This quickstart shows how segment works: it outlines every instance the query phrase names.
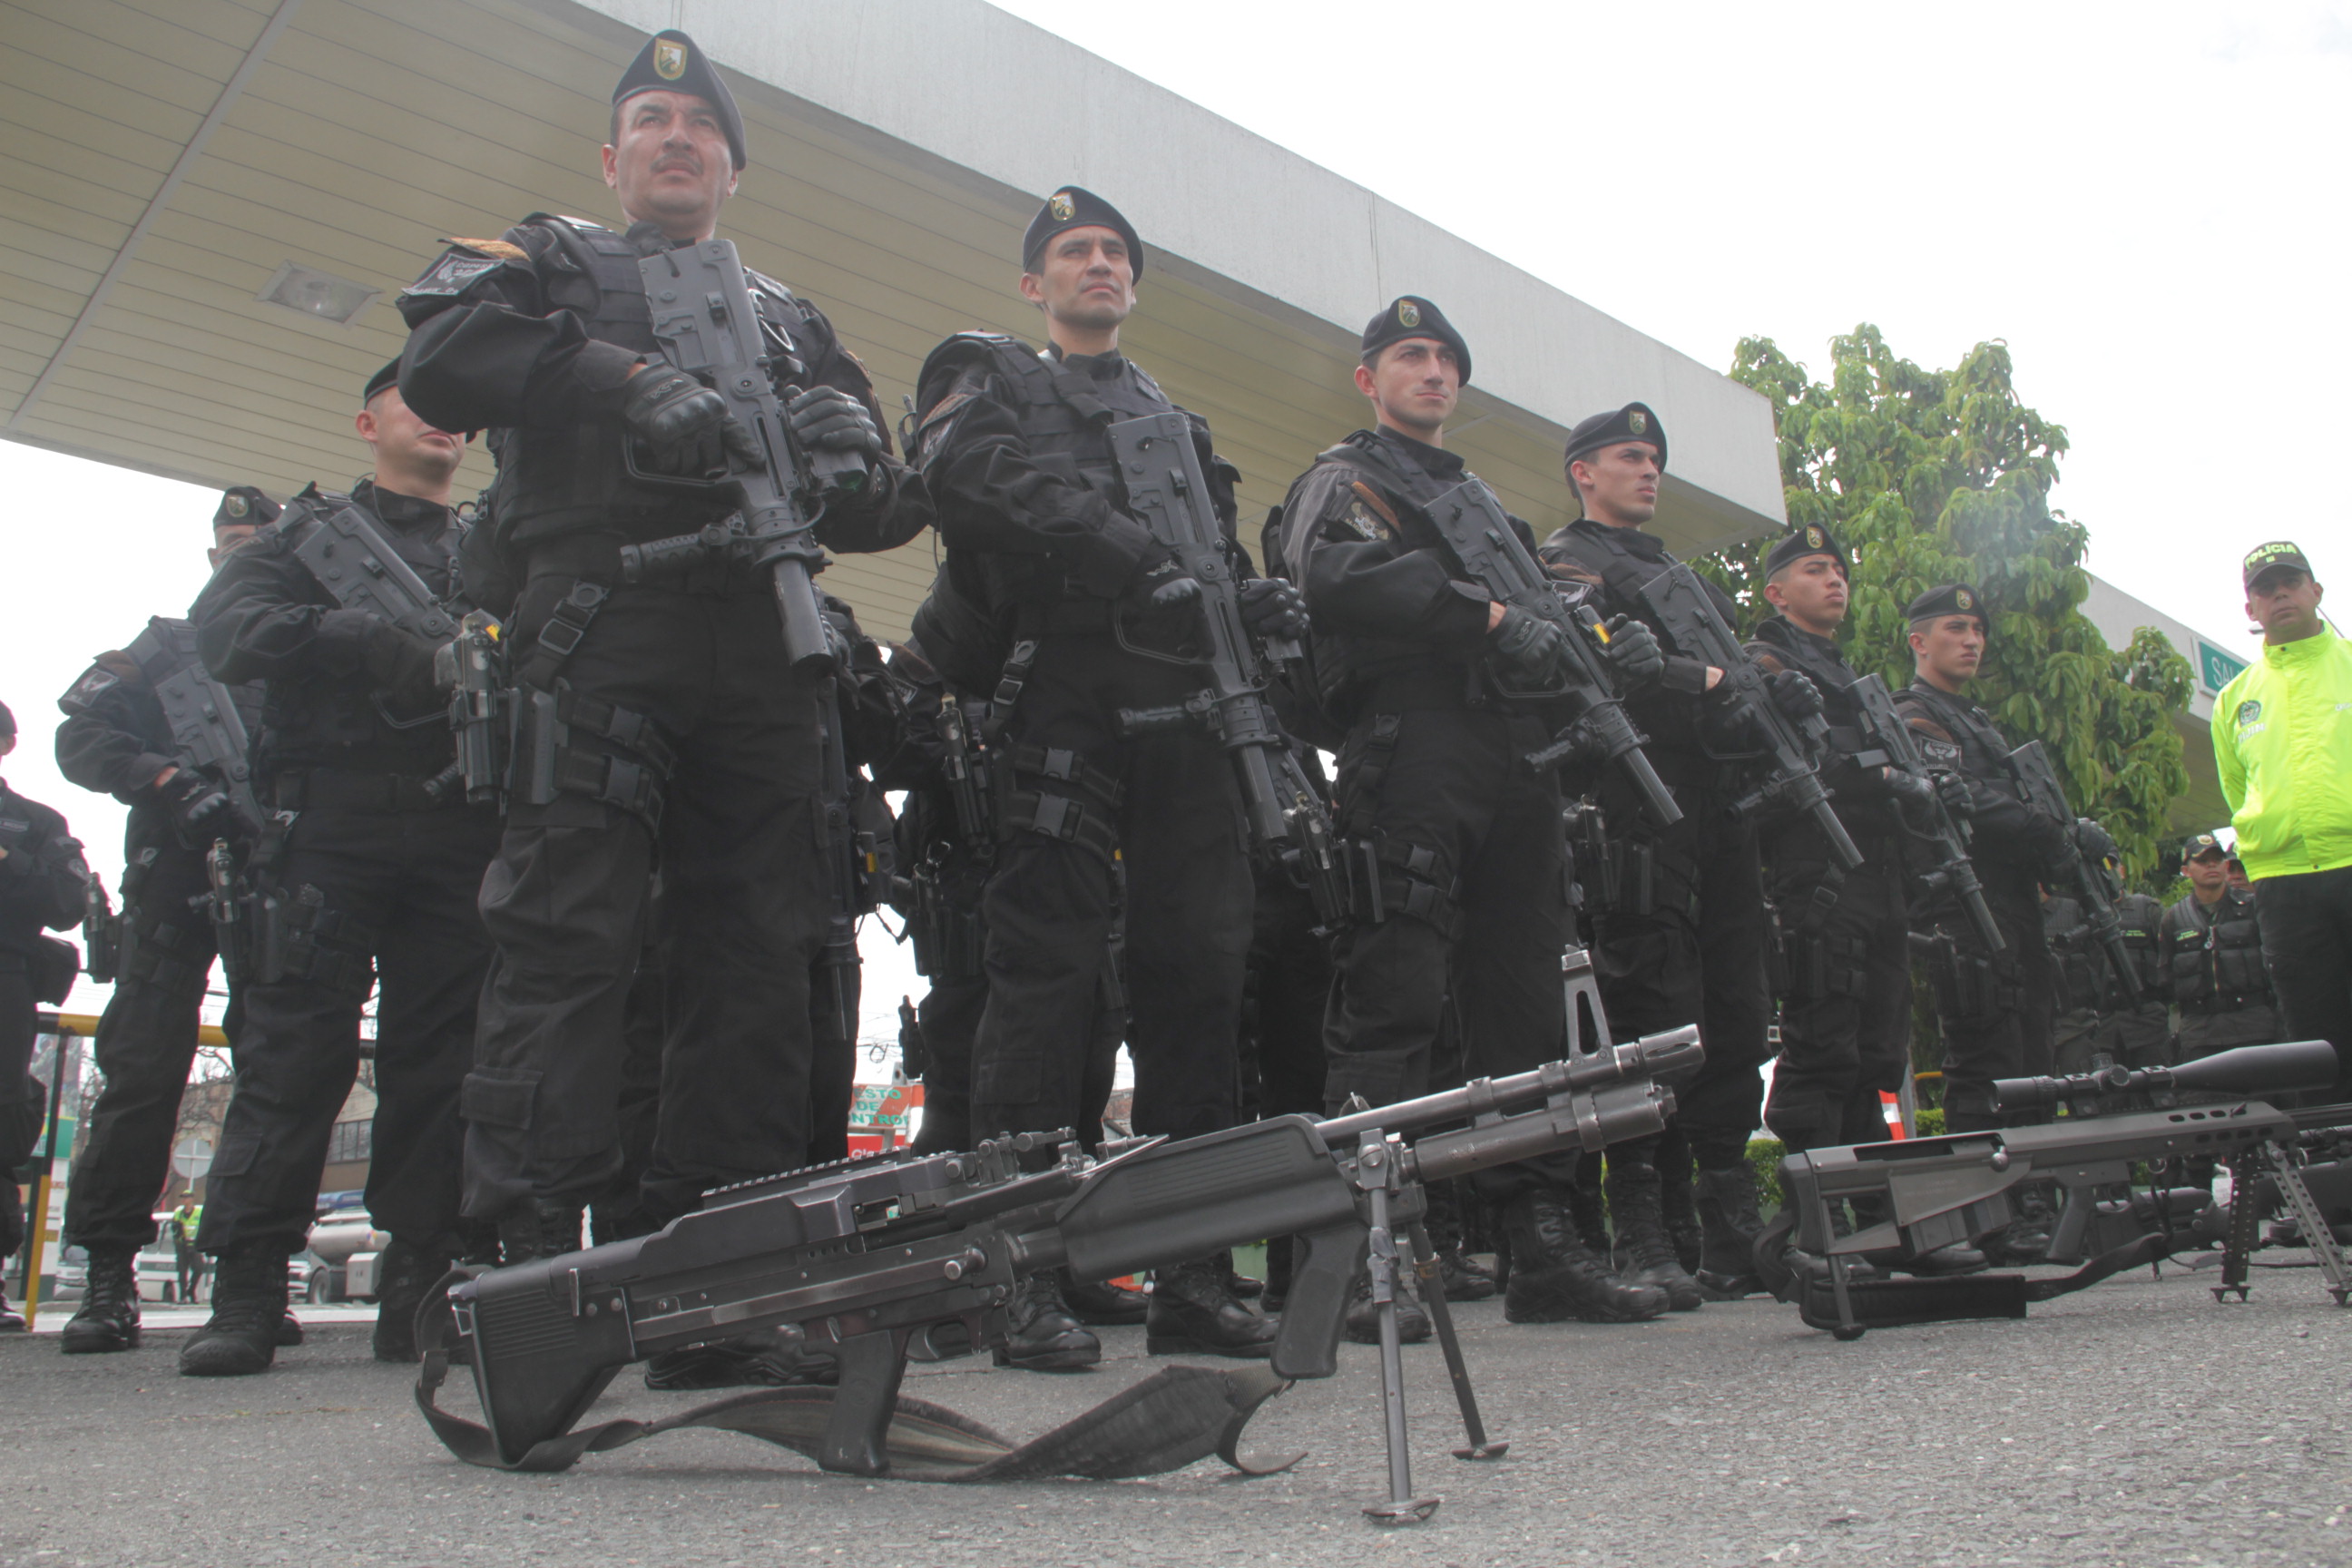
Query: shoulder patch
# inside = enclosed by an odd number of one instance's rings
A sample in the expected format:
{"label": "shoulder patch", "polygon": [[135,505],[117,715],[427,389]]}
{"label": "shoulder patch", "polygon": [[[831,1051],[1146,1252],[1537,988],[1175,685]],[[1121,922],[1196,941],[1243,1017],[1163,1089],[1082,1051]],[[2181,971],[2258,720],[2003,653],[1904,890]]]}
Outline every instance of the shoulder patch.
{"label": "shoulder patch", "polygon": [[107,691],[121,683],[121,677],[107,668],[102,655],[100,663],[90,669],[58,699],[58,707],[68,713],[87,711],[96,700]]}
{"label": "shoulder patch", "polygon": [[1962,748],[1955,742],[1923,736],[1918,743],[1924,759],[1930,763],[1943,764],[1957,768],[1963,758]]}
{"label": "shoulder patch", "polygon": [[[456,297],[482,276],[524,255],[519,248],[501,242],[458,241],[403,292],[404,297]],[[515,251],[516,258],[472,254],[469,247],[485,243],[499,245],[503,249]]]}
{"label": "shoulder patch", "polygon": [[469,250],[482,256],[502,260],[528,261],[529,252],[520,247],[504,239],[474,238],[459,237],[447,237],[443,242],[447,245]]}

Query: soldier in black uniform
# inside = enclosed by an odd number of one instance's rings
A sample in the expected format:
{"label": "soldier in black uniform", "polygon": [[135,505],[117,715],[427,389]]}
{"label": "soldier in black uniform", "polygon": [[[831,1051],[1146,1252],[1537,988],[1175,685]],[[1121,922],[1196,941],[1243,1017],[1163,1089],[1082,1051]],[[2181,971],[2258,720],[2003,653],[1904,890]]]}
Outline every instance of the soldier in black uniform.
{"label": "soldier in black uniform", "polygon": [[[67,931],[79,925],[85,916],[89,876],[79,842],[70,837],[65,818],[50,808],[26,799],[0,780],[0,1259],[13,1256],[24,1242],[24,1216],[15,1171],[31,1156],[46,1113],[40,1086],[29,1074],[40,1005],[63,1003],[79,969],[79,956],[70,945],[43,935],[43,930]],[[0,759],[16,750],[18,731],[12,711],[0,704]],[[24,1329],[0,1292],[0,1331]]]}
{"label": "soldier in black uniform", "polygon": [[[741,116],[709,58],[683,32],[652,37],[617,83],[604,173],[629,226],[620,234],[583,220],[534,214],[498,239],[459,242],[405,292],[402,389],[422,413],[456,428],[489,427],[500,458],[495,546],[520,589],[506,622],[519,693],[552,715],[528,737],[555,759],[548,798],[512,794],[503,839],[481,893],[481,913],[499,949],[464,1095],[467,1213],[499,1224],[508,1261],[575,1248],[583,1204],[606,1190],[622,1164],[615,1113],[628,994],[657,858],[666,1035],[657,1132],[643,1189],[656,1224],[696,1207],[707,1188],[803,1164],[812,1135],[811,973],[824,950],[829,909],[820,717],[823,682],[792,669],[770,568],[719,558],[656,581],[625,583],[619,551],[720,523],[735,508],[728,490],[690,482],[746,456],[747,436],[717,393],[659,357],[638,259],[709,238],[746,159]],[[930,521],[922,483],[889,458],[869,380],[819,310],[756,272],[750,279],[784,390],[792,430],[803,446],[859,456],[863,482],[829,492],[816,535],[831,550],[883,551],[908,541]]]}
{"label": "soldier in black uniform", "polygon": [[[64,1354],[131,1350],[141,1338],[134,1256],[156,1237],[152,1208],[166,1180],[180,1104],[196,1048],[200,1009],[216,951],[216,931],[207,913],[207,850],[218,839],[247,852],[260,826],[247,757],[242,775],[194,763],[184,752],[156,688],[170,680],[210,680],[200,663],[193,622],[157,616],[124,648],[102,654],[58,702],[65,718],[55,739],[59,770],[77,785],[112,795],[131,808],[125,834],[121,947],[114,991],[100,1021],[93,1051],[105,1084],[84,1125],[87,1141],[68,1192],[62,1241],[88,1249],[88,1283],[80,1305],[60,1337]],[[253,486],[226,489],[213,518],[212,566],[279,515],[278,504]],[[262,692],[251,682],[226,691],[247,737],[259,729]],[[233,1043],[240,1028],[241,975],[227,974],[229,1003],[223,1023]]]}
{"label": "soldier in black uniform", "polygon": [[[1251,910],[1250,870],[1237,787],[1221,747],[1197,730],[1125,739],[1118,711],[1181,703],[1200,684],[1186,653],[1202,588],[1128,512],[1105,428],[1117,420],[1174,411],[1153,380],[1118,351],[1118,326],[1132,310],[1146,253],[1131,225],[1100,196],[1069,186],[1048,198],[1024,236],[1022,293],[1042,310],[1049,344],[1043,353],[1012,338],[965,332],[934,349],[919,377],[918,455],[937,502],[947,560],[914,627],[928,656],[955,689],[992,693],[1001,727],[998,858],[982,900],[988,994],[974,1042],[972,1128],[981,1134],[1073,1126],[1079,1117],[1115,895],[1114,856],[1125,862],[1136,1131],[1182,1136],[1225,1128],[1237,1119],[1237,1035]],[[1231,1295],[1228,1258],[1215,1256],[1162,1271],[1152,1298],[1148,1340],[1152,1350],[1265,1355],[1275,1325]],[[1286,584],[1260,579],[1244,586],[1243,610],[1254,631],[1297,614]],[[1213,456],[1205,422],[1192,421],[1215,510],[1231,538],[1234,469]]]}
{"label": "soldier in black uniform", "polygon": [[[1594,909],[1594,964],[1612,1025],[1622,1037],[1698,1023],[1706,1057],[1696,1081],[1678,1092],[1676,1126],[1696,1164],[1703,1247],[1696,1281],[1681,1268],[1663,1229],[1648,1220],[1663,1197],[1655,1140],[1616,1145],[1609,1152],[1610,1205],[1620,1246],[1686,1310],[1706,1297],[1729,1300],[1760,1289],[1749,1251],[1761,1223],[1746,1146],[1760,1118],[1770,1002],[1766,960],[1769,929],[1755,828],[1730,816],[1727,806],[1745,788],[1739,758],[1754,750],[1707,700],[1721,673],[1668,646],[1660,681],[1628,695],[1627,713],[1650,739],[1649,753],[1685,816],[1673,828],[1658,830],[1614,769],[1594,785],[1617,854],[1616,902]],[[1566,445],[1567,471],[1585,514],[1545,541],[1543,554],[1558,574],[1590,584],[1605,613],[1643,616],[1640,588],[1676,563],[1663,542],[1642,529],[1654,516],[1667,442],[1654,411],[1637,402],[1580,422]],[[1771,677],[1774,700],[1800,718],[1819,711],[1822,698],[1802,673],[1785,668]],[[1724,621],[1736,626],[1738,612],[1727,595],[1710,589]]]}
{"label": "soldier in black uniform", "polygon": [[[1930,967],[1944,1043],[1944,1110],[1948,1131],[1971,1131],[2048,1118],[2048,1112],[2001,1112],[1993,1108],[1990,1084],[1998,1078],[2050,1073],[2055,975],[2040,910],[2040,884],[2063,849],[2064,826],[2028,808],[2020,796],[2005,739],[1988,715],[1962,694],[1981,662],[1989,626],[1980,595],[1971,585],[1953,584],[1929,589],[1906,606],[1916,680],[1896,696],[1897,710],[1917,733],[1929,768],[1956,776],[1968,785],[1972,853],[1987,902],[2006,944],[2000,952],[1989,952],[1950,900],[1937,900],[1921,911],[1937,934]],[[2038,1189],[2027,1188],[2020,1219],[1986,1247],[1994,1261],[2033,1261],[2047,1246],[2050,1215]]]}
{"label": "soldier in black uniform", "polygon": [[2062,1075],[2089,1072],[2097,1056],[2133,1068],[2164,1066],[2173,1060],[2168,982],[2159,934],[2164,908],[2148,895],[2126,892],[2114,899],[2122,942],[2131,958],[2140,999],[2135,1002],[2123,995],[2078,899],[2060,893],[2045,896],[2042,928],[2053,955],[2056,1014],[2052,1031],[2053,1070]]}
{"label": "soldier in black uniform", "polygon": [[474,904],[498,832],[493,811],[467,805],[428,637],[332,593],[356,546],[396,556],[436,598],[452,595],[460,525],[447,500],[465,441],[405,407],[389,363],[367,382],[356,428],[373,451],[373,473],[343,497],[307,487],[272,524],[225,561],[191,610],[204,662],[222,682],[261,681],[265,697],[253,767],[262,805],[274,813],[248,862],[258,949],[236,1048],[236,1079],[209,1180],[198,1245],[217,1259],[213,1317],[181,1351],[183,1373],[238,1376],[269,1367],[286,1300],[286,1259],[305,1243],[331,1129],[356,1078],[362,1004],[377,980],[374,1118],[366,1201],[374,1225],[394,1237],[383,1260],[373,1350],[380,1360],[415,1361],[414,1311],[458,1254],[459,1094],[489,950]]}
{"label": "soldier in black uniform", "polygon": [[2281,1038],[2281,1026],[2262,943],[2253,895],[2230,885],[2227,852],[2211,834],[2200,834],[2186,844],[2183,869],[2191,891],[2165,910],[2159,926],[2159,943],[2166,957],[2171,996],[2179,1009],[2177,1058],[2185,1062],[2240,1046],[2274,1043]]}
{"label": "soldier in black uniform", "polygon": [[[1558,627],[1459,577],[1424,508],[1469,475],[1460,456],[1443,449],[1444,428],[1471,373],[1467,344],[1429,300],[1405,295],[1368,323],[1355,384],[1372,404],[1377,424],[1327,449],[1291,488],[1284,505],[1284,555],[1313,616],[1315,675],[1324,708],[1349,730],[1339,757],[1338,831],[1369,846],[1381,868],[1381,921],[1360,906],[1339,945],[1326,1026],[1327,1106],[1335,1111],[1354,1094],[1380,1104],[1427,1093],[1449,994],[1458,1008],[1469,1072],[1518,1072],[1559,1055],[1566,1032],[1559,956],[1570,940],[1567,849],[1558,775],[1525,761],[1552,738],[1541,714],[1502,693],[1551,683],[1561,649]],[[1514,1258],[1505,1305],[1511,1321],[1628,1321],[1658,1315],[1668,1298],[1646,1282],[1621,1282],[1582,1245],[1566,1214],[1577,1158],[1566,1153],[1479,1174],[1477,1190],[1501,1208]],[[1622,668],[1654,675],[1656,642],[1631,629],[1611,646]]]}

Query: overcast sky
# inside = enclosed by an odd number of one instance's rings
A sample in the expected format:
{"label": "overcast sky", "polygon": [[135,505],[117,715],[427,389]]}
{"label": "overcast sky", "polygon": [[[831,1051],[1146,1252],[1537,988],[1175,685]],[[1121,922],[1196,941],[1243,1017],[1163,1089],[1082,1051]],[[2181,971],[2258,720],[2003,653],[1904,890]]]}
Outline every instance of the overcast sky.
{"label": "overcast sky", "polygon": [[[1355,180],[1709,365],[1724,367],[1741,335],[1764,334],[1820,372],[1830,337],[1868,320],[1907,358],[1942,367],[1987,337],[2010,342],[2023,397],[2071,434],[2057,504],[2092,530],[2094,571],[2231,647],[2248,649],[2235,563],[2252,542],[2292,536],[2314,552],[2323,580],[2352,548],[2345,494],[2327,476],[2341,461],[2352,317],[2343,293],[2347,132],[2352,117],[2352,5],[2082,4],[1862,5],[1420,5],[1189,0],[1180,8],[1006,0],[1003,7]],[[68,810],[112,888],[120,872],[120,808],[62,783],[49,760],[55,700],[96,650],[125,642],[149,613],[178,613],[201,584],[211,493],[0,442],[16,589],[0,623],[0,691],[28,735],[0,772],[24,792]],[[893,1029],[888,1006],[916,981],[869,924],[868,1031]],[[1322,244],[1305,232],[1267,244]]]}

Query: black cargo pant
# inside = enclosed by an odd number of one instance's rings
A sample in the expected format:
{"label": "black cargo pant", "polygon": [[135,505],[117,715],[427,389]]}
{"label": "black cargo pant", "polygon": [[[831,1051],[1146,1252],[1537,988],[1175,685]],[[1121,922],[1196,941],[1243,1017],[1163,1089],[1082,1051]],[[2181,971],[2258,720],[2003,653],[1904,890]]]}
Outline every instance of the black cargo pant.
{"label": "black cargo pant", "polygon": [[2177,1060],[2185,1063],[2242,1046],[2275,1043],[2285,1039],[2276,1008],[2263,1002],[2238,1007],[2209,1012],[2194,1006],[2184,1008],[2177,1038]]}
{"label": "black cargo pant", "polygon": [[1334,973],[1329,940],[1316,933],[1317,919],[1312,899],[1278,867],[1263,862],[1255,868],[1256,896],[1244,1001],[1244,1040],[1250,1065],[1255,1068],[1255,1110],[1259,1116],[1324,1113],[1327,1063],[1322,1030]]}
{"label": "black cargo pant", "polygon": [[1696,1023],[1700,1027],[1706,1059],[1694,1082],[1677,1091],[1677,1124],[1701,1169],[1722,1169],[1745,1162],[1747,1143],[1760,1122],[1770,1003],[1766,961],[1768,920],[1756,832],[1726,814],[1728,781],[1713,763],[1653,751],[1685,816],[1674,827],[1661,830],[1643,814],[1637,798],[1612,769],[1596,790],[1617,860],[1615,899],[1595,910],[1592,960],[1612,1030],[1619,1041]]}
{"label": "black cargo pant", "polygon": [[[514,804],[481,893],[481,916],[497,948],[466,1091],[466,1214],[488,1220],[531,1198],[581,1205],[605,1193],[624,1164],[618,1120],[628,992],[639,963],[651,869],[658,857],[664,887],[656,942],[667,992],[656,1129],[644,1187],[647,1215],[658,1224],[696,1207],[708,1188],[805,1164],[811,1129],[810,975],[825,935],[824,825],[820,802],[819,684],[791,673],[771,584],[749,575],[719,591],[638,586],[614,589],[559,671],[573,697],[647,719],[674,755],[656,829],[644,815],[585,793],[564,793],[550,805]],[[567,743],[574,753],[638,764],[645,756],[577,726]],[[526,650],[551,598],[535,576],[518,607],[518,647]]]}
{"label": "black cargo pant", "polygon": [[2095,1058],[2102,1055],[2128,1068],[2145,1068],[2169,1065],[2172,1059],[2173,1039],[2167,1005],[2159,1002],[2120,1007],[2105,1013],[2074,1008],[2056,1016],[2052,1028],[2052,1069],[2060,1076],[2092,1072]]}
{"label": "black cargo pant", "polygon": [[408,810],[304,804],[264,882],[301,914],[284,922],[244,990],[245,1014],[236,1046],[236,1079],[208,1178],[198,1246],[215,1255],[249,1243],[299,1250],[312,1222],[331,1130],[356,1079],[362,1006],[376,982],[375,1108],[366,1200],[375,1227],[421,1246],[440,1242],[457,1228],[460,1144],[458,1104],[489,949],[474,902],[497,836],[497,817],[484,807]]}
{"label": "black cargo pant", "polygon": [[1987,886],[1984,896],[2006,943],[2000,953],[1987,952],[1964,916],[1939,916],[1935,922],[1941,945],[1929,966],[1943,1039],[1944,1107],[1948,1131],[1971,1131],[2049,1121],[2048,1110],[1999,1112],[1993,1107],[1990,1085],[1998,1078],[2048,1075],[2053,1067],[2054,970],[2035,889]]}
{"label": "black cargo pant", "polygon": [[[1531,719],[1454,707],[1373,714],[1355,725],[1340,755],[1338,784],[1342,829],[1351,839],[1370,842],[1380,863],[1384,919],[1372,921],[1360,895],[1352,924],[1335,947],[1335,978],[1325,1025],[1327,1109],[1336,1111],[1354,1093],[1376,1106],[1429,1092],[1450,998],[1460,1024],[1462,1057],[1468,1075],[1497,1076],[1528,1069],[1562,1054],[1566,1025],[1560,959],[1568,939],[1568,856],[1557,776],[1531,769],[1523,759],[1551,738]],[[1567,1187],[1578,1163],[1572,1151],[1480,1173],[1473,1181],[1481,1195],[1499,1204],[1533,1186]]]}
{"label": "black cargo pant", "polygon": [[1780,1005],[1780,1051],[1764,1115],[1765,1125],[1792,1152],[1824,1146],[1885,1140],[1886,1131],[1880,1094],[1900,1090],[1909,1066],[1911,991],[1907,916],[1903,869],[1893,844],[1879,839],[1864,845],[1867,860],[1836,886],[1836,900],[1822,916],[1814,891],[1824,887],[1825,866],[1775,862],[1770,880],[1772,902],[1779,917],[1786,977]]}
{"label": "black cargo pant", "polygon": [[1100,994],[1117,896],[1111,854],[1125,863],[1128,1047],[1135,1068],[1134,1131],[1183,1137],[1232,1126],[1237,1116],[1237,1037],[1253,900],[1245,830],[1231,764],[1213,738],[1191,730],[1120,739],[1118,710],[1180,704],[1201,685],[1197,669],[1148,659],[1121,648],[1108,633],[1076,632],[1045,636],[1004,729],[1013,786],[1000,796],[1000,855],[982,898],[987,995],[971,1048],[971,1129],[983,1134],[1075,1127],[1085,1120],[1091,1063],[1101,1035]]}
{"label": "black cargo pant", "polygon": [[[166,841],[133,848],[124,875],[122,950],[115,988],[100,1021],[93,1051],[104,1084],[84,1126],[85,1143],[68,1195],[64,1236],[67,1245],[137,1249],[156,1237],[153,1211],[167,1180],[181,1103],[197,1047],[201,1005],[216,950],[214,928],[203,906],[208,889],[203,852]],[[234,1043],[241,1025],[242,986],[232,983],[223,1027]]]}
{"label": "black cargo pant", "polygon": [[2288,1040],[2326,1039],[2338,1055],[2338,1081],[2325,1099],[2339,1101],[2352,1097],[2352,866],[2326,871],[2264,878],[2254,883],[2264,957],[2278,998],[2284,1037]]}
{"label": "black cargo pant", "polygon": [[21,953],[0,949],[0,1260],[13,1257],[25,1242],[24,1214],[16,1172],[33,1153],[46,1112],[39,1084],[30,1077],[29,1068],[37,1037],[38,1009],[26,958]]}

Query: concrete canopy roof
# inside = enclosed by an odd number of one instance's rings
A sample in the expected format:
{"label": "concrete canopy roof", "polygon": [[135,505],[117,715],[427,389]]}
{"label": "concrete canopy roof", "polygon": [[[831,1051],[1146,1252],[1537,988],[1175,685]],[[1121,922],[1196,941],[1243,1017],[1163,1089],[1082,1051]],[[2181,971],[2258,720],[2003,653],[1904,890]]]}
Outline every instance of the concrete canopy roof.
{"label": "concrete canopy roof", "polygon": [[[282,497],[313,478],[340,487],[366,459],[349,425],[362,381],[403,342],[392,300],[451,236],[490,236],[534,208],[616,218],[595,163],[611,83],[650,29],[681,25],[724,66],[745,114],[752,163],[721,223],[749,260],[824,307],[895,406],[932,344],[967,326],[1035,336],[1035,315],[1014,292],[1019,234],[1041,197],[1064,182],[1101,190],[1136,221],[1152,258],[1126,345],[1179,401],[1205,414],[1244,477],[1245,535],[1316,450],[1364,421],[1349,379],[1361,322],[1397,292],[1434,297],[1474,344],[1479,369],[1452,441],[1539,532],[1571,515],[1557,458],[1567,425],[1635,397],[1659,409],[1675,444],[1658,531],[1685,551],[1754,534],[1783,518],[1769,408],[1747,389],[1335,175],[978,0],[12,0],[0,7],[0,120],[15,154],[0,163],[0,436],[211,486],[254,481]],[[931,574],[926,540],[887,557],[843,561],[826,579],[884,635],[900,632]],[[289,262],[376,291],[344,325],[261,299]],[[1006,91],[1018,82],[1054,82],[1049,100]],[[475,454],[460,489],[487,481],[487,458]]]}

